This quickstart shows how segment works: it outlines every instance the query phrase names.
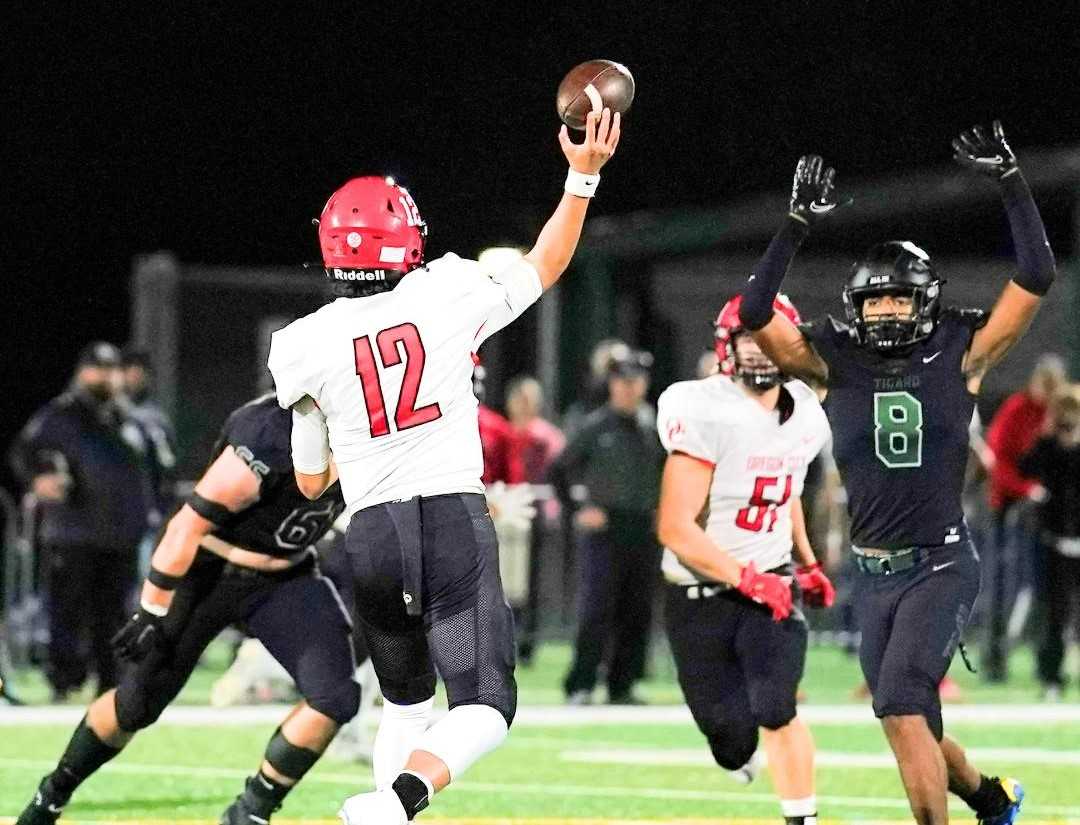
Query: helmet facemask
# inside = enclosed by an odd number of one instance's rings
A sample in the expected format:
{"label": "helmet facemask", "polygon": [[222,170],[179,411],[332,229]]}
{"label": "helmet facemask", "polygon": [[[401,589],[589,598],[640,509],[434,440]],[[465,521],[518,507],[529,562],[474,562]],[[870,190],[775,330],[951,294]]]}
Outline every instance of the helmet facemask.
{"label": "helmet facemask", "polygon": [[[872,247],[854,266],[843,293],[846,317],[856,339],[860,344],[881,353],[900,353],[927,338],[934,332],[938,318],[942,280],[937,275],[927,253],[911,241],[889,241]],[[880,314],[868,319],[864,316],[864,305],[867,299],[886,295],[903,296],[911,299],[911,314]]]}
{"label": "helmet facemask", "polygon": [[744,330],[739,330],[731,337],[731,346],[735,376],[745,387],[756,394],[763,394],[774,387],[778,386],[786,380],[780,369],[754,344],[752,352],[739,355],[740,341],[753,342],[753,338]]}

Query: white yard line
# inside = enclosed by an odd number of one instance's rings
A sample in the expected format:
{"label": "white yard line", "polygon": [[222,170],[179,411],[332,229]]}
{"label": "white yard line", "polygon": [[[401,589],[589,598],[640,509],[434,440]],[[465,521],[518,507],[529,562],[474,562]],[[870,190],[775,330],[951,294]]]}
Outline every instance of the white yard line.
{"label": "white yard line", "polygon": [[[591,707],[527,706],[519,708],[515,725],[525,727],[565,727],[595,725],[684,724],[693,722],[686,707],[673,705],[640,707],[596,706]],[[1080,723],[1080,704],[1003,705],[947,705],[943,711],[946,724],[979,723],[983,724]],[[220,708],[197,706],[177,706],[166,709],[161,723],[179,726],[239,726],[276,723],[288,713],[291,705],[257,705]],[[0,726],[59,724],[76,724],[86,712],[79,706],[33,706],[29,707],[0,707]],[[879,724],[868,705],[804,705],[799,708],[800,716],[811,724],[822,725]]]}

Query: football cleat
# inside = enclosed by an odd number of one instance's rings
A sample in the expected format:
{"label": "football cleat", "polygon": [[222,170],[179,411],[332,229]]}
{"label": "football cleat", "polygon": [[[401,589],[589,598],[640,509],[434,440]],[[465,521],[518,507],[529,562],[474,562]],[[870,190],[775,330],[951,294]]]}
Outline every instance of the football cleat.
{"label": "football cleat", "polygon": [[344,825],[408,825],[409,821],[405,810],[396,792],[389,788],[382,789],[356,795],[347,799],[340,810],[338,815]]}
{"label": "football cleat", "polygon": [[1004,811],[990,817],[986,817],[978,819],[978,825],[1013,825],[1018,819],[1022,802],[1025,795],[1022,785],[1010,776],[996,779],[1009,800],[1009,804]]}
{"label": "football cleat", "polygon": [[49,776],[42,781],[31,802],[18,817],[15,825],[55,825],[62,812],[66,800],[61,801],[52,797],[47,786]]}
{"label": "football cleat", "polygon": [[252,789],[252,784],[257,781],[255,777],[249,777],[245,784],[245,789],[223,813],[219,820],[219,825],[267,825],[273,812],[279,809],[280,805],[268,800],[261,799]]}

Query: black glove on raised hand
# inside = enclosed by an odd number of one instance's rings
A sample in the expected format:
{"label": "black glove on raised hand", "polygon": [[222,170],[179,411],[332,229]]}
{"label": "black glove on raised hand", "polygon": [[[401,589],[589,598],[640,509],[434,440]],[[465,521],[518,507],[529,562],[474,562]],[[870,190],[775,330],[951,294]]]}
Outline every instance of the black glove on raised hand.
{"label": "black glove on raised hand", "polygon": [[992,126],[992,135],[987,133],[983,127],[976,125],[970,130],[962,132],[959,137],[953,140],[954,160],[961,165],[996,179],[1000,179],[1010,174],[1018,169],[1017,158],[1007,143],[1000,121],[994,120]]}
{"label": "black glove on raised hand", "polygon": [[163,617],[152,614],[140,606],[138,610],[112,638],[110,643],[118,659],[127,662],[139,662],[162,644],[164,639],[162,627]]}
{"label": "black glove on raised hand", "polygon": [[837,208],[838,202],[834,187],[835,169],[831,167],[824,167],[823,159],[816,155],[806,155],[799,159],[793,181],[789,214],[794,218],[809,226],[816,224]]}

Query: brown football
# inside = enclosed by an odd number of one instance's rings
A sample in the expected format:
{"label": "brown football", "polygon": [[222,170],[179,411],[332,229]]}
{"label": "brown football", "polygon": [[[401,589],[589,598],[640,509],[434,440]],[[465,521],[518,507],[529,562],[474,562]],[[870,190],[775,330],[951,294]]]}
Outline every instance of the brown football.
{"label": "brown football", "polygon": [[632,74],[624,65],[608,60],[597,59],[584,62],[571,69],[559,85],[557,95],[557,109],[560,119],[572,129],[584,130],[586,115],[593,110],[599,111],[606,106],[614,112],[624,113],[630,108],[635,92],[635,84]]}

